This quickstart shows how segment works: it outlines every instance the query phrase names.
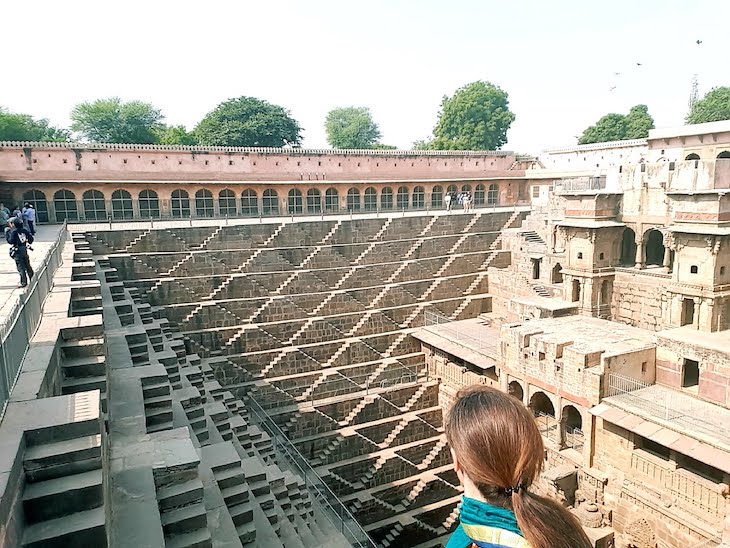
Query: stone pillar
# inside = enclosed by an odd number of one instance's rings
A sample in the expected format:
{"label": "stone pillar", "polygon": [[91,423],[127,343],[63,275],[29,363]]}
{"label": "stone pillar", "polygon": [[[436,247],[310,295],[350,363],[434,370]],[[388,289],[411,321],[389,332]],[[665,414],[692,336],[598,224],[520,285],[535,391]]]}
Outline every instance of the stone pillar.
{"label": "stone pillar", "polygon": [[694,304],[693,325],[694,329],[699,330],[699,323],[700,311],[702,302],[700,298],[694,297]]}
{"label": "stone pillar", "polygon": [[670,268],[671,252],[670,248],[668,246],[664,248],[663,267],[664,272],[668,274],[671,270]]}
{"label": "stone pillar", "polygon": [[723,524],[724,525],[722,533],[722,547],[730,547],[730,493],[726,490],[724,491],[725,503],[725,509],[726,507],[725,518]]}
{"label": "stone pillar", "polygon": [[635,267],[640,269],[644,269],[644,247],[643,240],[639,240],[636,244],[636,254]]}

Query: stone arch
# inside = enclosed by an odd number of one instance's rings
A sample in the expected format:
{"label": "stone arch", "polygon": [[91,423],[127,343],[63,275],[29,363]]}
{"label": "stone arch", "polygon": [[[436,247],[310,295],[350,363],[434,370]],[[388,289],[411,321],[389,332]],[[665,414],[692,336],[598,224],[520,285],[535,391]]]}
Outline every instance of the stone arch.
{"label": "stone arch", "polygon": [[140,191],[138,198],[140,217],[143,218],[160,218],[160,212],[159,199],[157,194],[154,190],[148,189]]}
{"label": "stone arch", "polygon": [[195,207],[196,215],[200,217],[213,217],[215,212],[214,207],[213,195],[210,189],[199,189],[195,194]]}
{"label": "stone arch", "polygon": [[[130,193],[125,189],[118,189],[113,191],[111,196],[112,216],[114,220],[126,220],[134,218],[134,213],[132,197]],[[184,191],[173,191],[173,208],[175,202],[175,192],[184,192],[187,199],[187,193]],[[173,216],[175,216],[175,210],[173,209]],[[188,207],[188,216],[189,214],[189,205]]]}
{"label": "stone arch", "polygon": [[455,196],[458,192],[458,188],[456,185],[452,184],[448,186],[447,191],[448,193],[452,193]]}
{"label": "stone arch", "polygon": [[498,205],[499,201],[499,194],[498,185],[493,183],[494,184],[490,184],[487,194],[487,205]]}
{"label": "stone arch", "polygon": [[656,265],[661,266],[663,263],[665,248],[663,241],[663,235],[658,229],[650,229],[644,234],[645,254],[645,265]]}
{"label": "stone arch", "polygon": [[360,193],[359,189],[353,187],[347,190],[347,211],[360,211]]}
{"label": "stone arch", "polygon": [[475,187],[474,196],[474,205],[477,206],[484,205],[486,200],[486,188],[484,184],[479,184]]}
{"label": "stone arch", "polygon": [[301,214],[303,211],[303,198],[302,193],[298,188],[294,188],[289,190],[287,203],[288,207],[288,214]]}
{"label": "stone arch", "polygon": [[621,241],[620,264],[628,266],[633,266],[636,262],[636,236],[634,230],[628,227],[626,227],[623,232]]}
{"label": "stone arch", "polygon": [[694,153],[689,153],[685,158],[686,161],[696,160],[700,160],[700,156],[698,154]]}
{"label": "stone arch", "polygon": [[556,263],[551,272],[551,284],[559,284],[563,282],[562,267],[560,263]]}
{"label": "stone arch", "polygon": [[339,196],[338,191],[333,186],[325,190],[325,196],[324,211],[329,212],[335,212],[339,211]]}
{"label": "stone arch", "polygon": [[524,390],[520,382],[516,381],[510,381],[508,388],[508,393],[517,399],[522,402],[524,401]]}
{"label": "stone arch", "polygon": [[425,191],[424,187],[419,185],[413,189],[412,198],[412,207],[415,209],[421,209],[425,208]]}
{"label": "stone arch", "polygon": [[[37,222],[44,223],[49,222],[48,203],[44,192],[36,189],[30,189],[32,190],[25,191],[22,196],[23,202],[28,202],[32,204],[36,210],[36,216]],[[7,206],[10,204],[4,204]]]}
{"label": "stone arch", "polygon": [[[190,196],[187,190],[183,190],[179,188],[171,192],[170,199],[170,212],[173,217],[190,217]],[[112,207],[114,204],[114,196],[112,193]]]}
{"label": "stone arch", "polygon": [[243,215],[258,215],[258,197],[256,191],[252,189],[246,189],[242,192],[241,199],[241,211]]}
{"label": "stone arch", "polygon": [[106,220],[106,210],[105,197],[101,191],[95,189],[85,190],[82,197],[84,212],[84,216],[86,220]]}
{"label": "stone arch", "polygon": [[567,405],[563,407],[561,415],[561,431],[565,446],[571,448],[578,450],[582,449],[584,441],[583,426],[583,419],[579,410],[574,405]]}
{"label": "stone arch", "polygon": [[472,191],[472,188],[470,184],[463,184],[461,188],[461,192],[463,193]]}
{"label": "stone arch", "polygon": [[236,197],[232,189],[227,188],[220,191],[218,197],[220,216],[234,216],[237,214]]}
{"label": "stone arch", "polygon": [[581,284],[579,280],[575,279],[572,281],[571,292],[571,302],[579,302],[581,295]]}
{"label": "stone arch", "polygon": [[269,189],[264,190],[262,198],[262,214],[275,215],[279,213],[279,202],[278,195],[277,191],[271,188],[267,188]]}
{"label": "stone arch", "polygon": [[432,188],[431,195],[431,208],[439,208],[443,206],[443,199],[444,195],[443,186],[437,185]]}
{"label": "stone arch", "polygon": [[364,209],[367,211],[372,211],[377,210],[378,205],[377,198],[377,190],[373,187],[369,187],[365,189],[364,196]]}
{"label": "stone arch", "polygon": [[393,192],[392,188],[388,187],[384,187],[381,192],[381,209],[385,210],[389,210],[393,209]]}
{"label": "stone arch", "polygon": [[396,200],[396,205],[397,209],[402,209],[400,210],[408,209],[409,197],[409,191],[406,186],[402,186],[397,189]]}
{"label": "stone arch", "polygon": [[531,398],[528,406],[537,417],[538,414],[542,414],[555,418],[555,407],[549,396],[544,391],[536,391]]}
{"label": "stone arch", "polygon": [[730,150],[720,152],[717,156],[717,159],[730,159]]}
{"label": "stone arch", "polygon": [[319,189],[314,188],[310,188],[307,192],[307,213],[322,213],[321,193]]}
{"label": "stone arch", "polygon": [[66,189],[55,191],[54,196],[54,205],[56,222],[61,222],[65,220],[74,221],[78,220],[78,211],[75,194],[71,191]]}

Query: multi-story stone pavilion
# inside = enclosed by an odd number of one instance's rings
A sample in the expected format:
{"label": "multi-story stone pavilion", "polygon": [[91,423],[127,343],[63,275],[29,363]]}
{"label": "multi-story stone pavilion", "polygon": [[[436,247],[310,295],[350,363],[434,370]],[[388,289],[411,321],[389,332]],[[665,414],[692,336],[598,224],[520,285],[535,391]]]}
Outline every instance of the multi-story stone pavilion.
{"label": "multi-story stone pavilion", "polygon": [[[545,469],[536,488],[573,509],[596,546],[674,547],[730,545],[730,364],[730,122],[652,131],[648,140],[558,149],[531,160],[503,152],[345,151],[7,143],[0,150],[0,198],[6,202],[32,201],[41,221],[35,281],[23,294],[4,288],[0,397],[5,404],[0,430],[0,537],[6,546],[370,546],[443,547],[457,523],[460,489],[442,430],[449,406],[460,386],[483,382],[510,393],[531,409],[546,442]],[[474,207],[445,209],[444,194],[470,191]]]}

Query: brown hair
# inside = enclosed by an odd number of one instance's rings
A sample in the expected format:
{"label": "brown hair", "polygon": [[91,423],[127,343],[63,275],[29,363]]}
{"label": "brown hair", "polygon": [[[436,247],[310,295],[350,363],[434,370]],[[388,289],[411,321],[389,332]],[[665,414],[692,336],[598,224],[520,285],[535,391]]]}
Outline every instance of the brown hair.
{"label": "brown hair", "polygon": [[528,489],[541,472],[544,455],[544,447],[541,435],[530,412],[520,401],[507,394],[481,384],[461,389],[449,414],[445,429],[448,442],[456,455],[461,469],[477,487],[484,498],[491,504],[513,510],[520,530],[532,548],[590,548],[590,543],[578,521],[569,511],[550,499],[536,495]]}

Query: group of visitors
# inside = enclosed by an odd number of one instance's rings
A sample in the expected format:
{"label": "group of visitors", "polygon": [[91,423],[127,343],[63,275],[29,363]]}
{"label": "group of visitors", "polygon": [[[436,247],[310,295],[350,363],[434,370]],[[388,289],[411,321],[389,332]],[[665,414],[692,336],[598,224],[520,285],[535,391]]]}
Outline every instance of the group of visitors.
{"label": "group of visitors", "polygon": [[456,203],[463,208],[464,212],[473,211],[473,199],[471,191],[462,191],[457,194],[453,192],[447,192],[444,197],[444,201],[447,211],[451,211],[453,204]]}
{"label": "group of visitors", "polygon": [[10,246],[9,255],[14,259],[20,278],[19,288],[26,287],[29,281],[33,278],[34,272],[30,263],[28,251],[32,249],[31,245],[34,241],[36,216],[36,211],[32,204],[26,202],[22,207],[16,205],[12,212],[2,203],[0,203],[0,222],[5,226],[5,239]]}

